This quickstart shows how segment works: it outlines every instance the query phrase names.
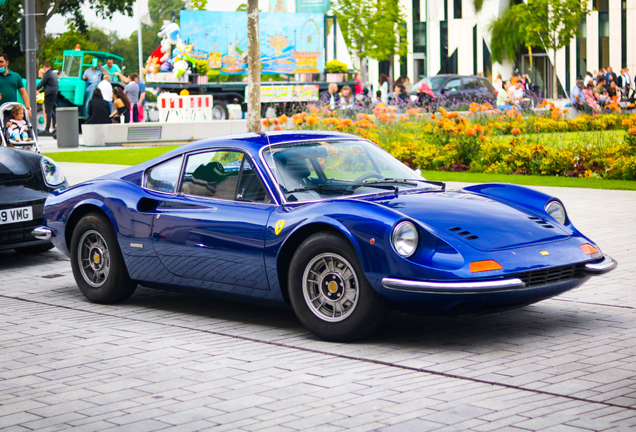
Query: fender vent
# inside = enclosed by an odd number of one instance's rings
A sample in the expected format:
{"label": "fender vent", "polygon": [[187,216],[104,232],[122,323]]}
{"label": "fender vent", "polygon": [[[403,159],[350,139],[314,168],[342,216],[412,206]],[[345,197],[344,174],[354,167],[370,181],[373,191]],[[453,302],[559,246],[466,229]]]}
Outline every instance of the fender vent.
{"label": "fender vent", "polygon": [[[463,231],[461,227],[453,227],[448,229],[449,231],[458,233],[456,234],[463,237],[466,236],[465,239],[471,241],[469,240],[474,240],[479,238],[479,237],[475,235],[470,235],[472,234],[468,231],[464,230]],[[459,232],[456,231],[461,231]]]}
{"label": "fender vent", "polygon": [[535,217],[529,217],[530,220],[532,220],[541,226],[545,228],[551,229],[555,227],[550,223],[542,219]]}

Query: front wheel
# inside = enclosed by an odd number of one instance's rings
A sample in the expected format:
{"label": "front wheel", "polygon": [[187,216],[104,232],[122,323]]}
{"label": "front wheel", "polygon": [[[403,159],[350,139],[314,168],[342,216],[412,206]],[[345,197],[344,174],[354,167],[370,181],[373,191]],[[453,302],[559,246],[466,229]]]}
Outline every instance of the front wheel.
{"label": "front wheel", "polygon": [[108,219],[97,213],[89,213],[80,220],[73,232],[71,243],[71,263],[74,276],[80,290],[91,302],[106,304],[120,302],[130,297],[137,287],[137,283],[130,279],[113,229]]}
{"label": "front wheel", "polygon": [[289,272],[289,294],[294,311],[301,322],[313,333],[326,340],[343,342],[359,339],[377,330],[385,318],[387,309],[367,280],[355,250],[345,239],[330,233],[318,233],[304,241],[293,256]]}

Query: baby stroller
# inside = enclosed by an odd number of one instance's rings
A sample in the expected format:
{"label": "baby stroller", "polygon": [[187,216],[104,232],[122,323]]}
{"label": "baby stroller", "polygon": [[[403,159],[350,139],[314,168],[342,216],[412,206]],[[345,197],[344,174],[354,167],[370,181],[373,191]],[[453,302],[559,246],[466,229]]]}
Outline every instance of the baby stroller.
{"label": "baby stroller", "polygon": [[[38,153],[40,153],[40,151],[36,136],[33,129],[28,112],[24,105],[17,102],[8,102],[0,105],[0,119],[1,123],[0,125],[1,145],[7,147],[13,147]],[[11,138],[7,124],[11,119],[11,111],[15,106],[19,106],[23,108],[24,112],[24,118],[27,128],[26,132],[28,135],[29,141],[22,140],[20,141],[16,141]]]}

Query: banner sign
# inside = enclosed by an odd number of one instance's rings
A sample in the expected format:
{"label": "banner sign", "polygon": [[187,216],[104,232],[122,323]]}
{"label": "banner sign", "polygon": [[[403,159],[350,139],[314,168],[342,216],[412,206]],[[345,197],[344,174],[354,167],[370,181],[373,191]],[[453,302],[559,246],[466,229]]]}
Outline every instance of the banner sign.
{"label": "banner sign", "polygon": [[296,0],[296,13],[327,13],[331,7],[331,0]]}
{"label": "banner sign", "polygon": [[[317,13],[270,13],[264,12],[259,14],[260,44],[262,68],[262,74],[321,73],[324,69],[324,15]],[[205,53],[210,69],[218,71],[222,74],[247,74],[247,13],[242,12],[187,11],[182,9],[180,16],[181,39],[184,43],[189,44],[199,53]]]}
{"label": "banner sign", "polygon": [[279,86],[261,86],[261,102],[300,102],[317,101],[319,98],[319,85],[281,85]]}

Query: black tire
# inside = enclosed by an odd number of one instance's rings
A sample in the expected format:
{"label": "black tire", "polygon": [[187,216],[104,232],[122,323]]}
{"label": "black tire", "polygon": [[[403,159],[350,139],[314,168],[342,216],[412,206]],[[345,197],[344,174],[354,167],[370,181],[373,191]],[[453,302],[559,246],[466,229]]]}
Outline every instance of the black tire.
{"label": "black tire", "polygon": [[[131,280],[126,268],[114,231],[108,219],[99,213],[89,213],[80,220],[74,229],[71,241],[71,263],[74,276],[80,290],[90,301],[102,304],[118,303],[127,299],[136,291],[137,283]],[[86,266],[80,266],[80,254],[89,257],[84,259]]]}
{"label": "black tire", "polygon": [[212,110],[212,119],[215,120],[225,120],[229,118],[229,112],[227,106],[224,102],[214,102]]}
{"label": "black tire", "polygon": [[[313,235],[305,240],[296,251],[291,261],[288,280],[290,300],[296,315],[303,325],[320,338],[330,341],[341,342],[357,340],[376,331],[383,323],[388,309],[367,280],[355,250],[347,240],[333,233],[323,232]],[[309,281],[312,274],[316,275],[316,282]],[[347,277],[348,271],[352,273],[352,277]],[[340,308],[340,316],[338,317],[337,309]],[[331,312],[334,317],[328,317]]]}
{"label": "black tire", "polygon": [[50,243],[46,243],[44,244],[40,244],[32,246],[19,247],[14,249],[17,253],[24,254],[34,254],[48,251],[54,247],[54,245]]}

